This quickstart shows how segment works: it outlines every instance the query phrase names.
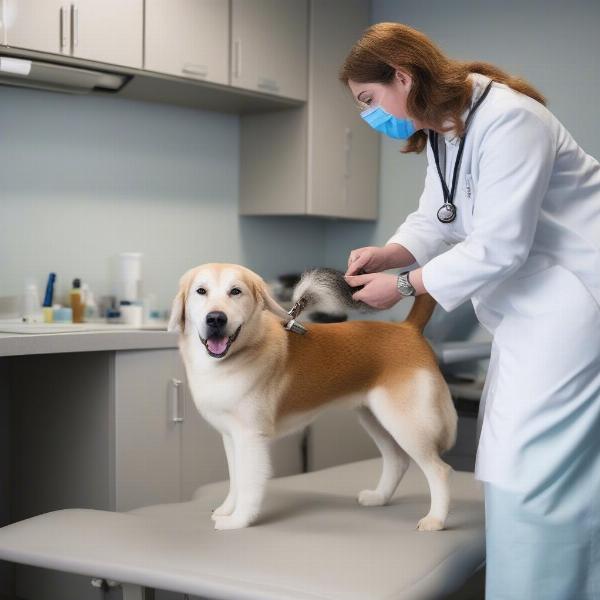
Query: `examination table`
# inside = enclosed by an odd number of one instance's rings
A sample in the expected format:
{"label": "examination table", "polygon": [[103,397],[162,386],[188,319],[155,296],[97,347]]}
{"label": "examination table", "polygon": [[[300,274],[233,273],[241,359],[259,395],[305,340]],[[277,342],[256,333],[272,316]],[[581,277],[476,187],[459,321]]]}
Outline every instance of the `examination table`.
{"label": "examination table", "polygon": [[363,507],[356,502],[359,490],[375,487],[380,474],[381,458],[349,463],[317,471],[269,480],[260,520],[248,529],[214,531],[211,511],[221,504],[229,488],[226,481],[200,486],[189,502],[148,506],[122,513],[87,509],[66,509],[43,514],[0,528],[0,559],[121,582],[124,600],[151,599],[153,589],[187,593],[206,599],[250,600],[380,600],[444,598],[462,586],[485,562],[483,485],[469,472],[456,471],[451,478],[451,507],[446,530],[439,532],[417,532],[417,521],[429,511],[430,498],[426,478],[413,461],[388,507]]}

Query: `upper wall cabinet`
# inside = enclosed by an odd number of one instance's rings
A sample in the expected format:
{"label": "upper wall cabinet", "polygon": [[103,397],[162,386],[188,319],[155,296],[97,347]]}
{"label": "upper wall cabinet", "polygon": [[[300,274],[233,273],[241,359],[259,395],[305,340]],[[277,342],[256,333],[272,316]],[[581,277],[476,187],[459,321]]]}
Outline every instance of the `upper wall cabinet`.
{"label": "upper wall cabinet", "polygon": [[229,84],[229,0],[145,0],[145,69],[178,76],[200,79],[222,84]]}
{"label": "upper wall cabinet", "polygon": [[243,115],[241,119],[240,148],[240,212],[244,215],[307,215],[366,220],[373,220],[378,218],[379,135],[362,121],[349,93],[338,79],[340,67],[352,46],[369,25],[370,5],[364,0],[311,0],[309,50],[310,77],[308,102],[301,107],[283,111]]}
{"label": "upper wall cabinet", "polygon": [[70,13],[70,8],[68,4],[60,0],[4,0],[0,5],[2,12],[0,16],[4,29],[1,42],[11,46],[45,52],[70,54],[71,50]]}
{"label": "upper wall cabinet", "polygon": [[232,0],[231,39],[232,64],[231,85],[251,90],[274,94],[300,100],[307,100],[308,42],[308,0]]}
{"label": "upper wall cabinet", "polygon": [[72,10],[72,36],[73,56],[85,59],[138,68],[142,68],[143,0],[80,0],[76,0],[71,4]]}
{"label": "upper wall cabinet", "polygon": [[361,219],[376,219],[378,214],[378,189],[380,136],[362,120],[349,92],[338,79],[339,71],[349,51],[369,24],[369,5],[363,0],[329,0],[325,2],[314,0],[311,4],[310,35],[310,58],[311,64],[309,90],[308,170],[307,213],[318,215],[330,215]]}
{"label": "upper wall cabinet", "polygon": [[14,47],[61,54],[105,63],[142,68],[143,0],[75,0],[71,2],[62,2],[55,0],[4,0],[4,11],[3,20],[5,27],[4,43]]}

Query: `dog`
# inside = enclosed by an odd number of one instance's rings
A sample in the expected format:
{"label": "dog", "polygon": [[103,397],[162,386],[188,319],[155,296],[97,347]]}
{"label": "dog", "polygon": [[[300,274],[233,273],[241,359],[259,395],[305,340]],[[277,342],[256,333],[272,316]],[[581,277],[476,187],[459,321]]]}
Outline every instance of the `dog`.
{"label": "dog", "polygon": [[[432,499],[429,512],[416,524],[419,531],[443,530],[450,504],[449,480],[453,469],[439,457],[456,443],[457,414],[447,385],[439,369],[436,357],[422,332],[437,303],[428,293],[416,297],[405,322],[354,320],[345,322],[305,324],[303,335],[285,329],[292,316],[273,299],[263,278],[241,264],[207,263],[188,270],[182,277],[172,305],[168,331],[179,331],[178,343],[194,403],[203,417],[222,434],[230,476],[229,492],[223,503],[211,513],[217,530],[244,528],[257,521],[268,478],[272,475],[269,453],[269,441],[306,427],[325,407],[335,404],[353,409],[382,454],[383,468],[376,489],[360,491],[357,501],[364,506],[382,506],[390,501],[412,458],[425,474]],[[294,290],[295,305],[359,306],[341,273],[323,268],[305,272]]]}

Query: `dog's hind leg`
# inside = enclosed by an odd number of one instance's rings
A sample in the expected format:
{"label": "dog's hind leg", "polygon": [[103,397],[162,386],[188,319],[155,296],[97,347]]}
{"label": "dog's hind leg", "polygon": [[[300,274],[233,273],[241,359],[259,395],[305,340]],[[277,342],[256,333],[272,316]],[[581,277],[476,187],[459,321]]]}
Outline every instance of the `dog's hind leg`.
{"label": "dog's hind leg", "polygon": [[391,435],[379,422],[368,407],[359,407],[357,411],[359,421],[372,438],[382,455],[382,471],[379,482],[375,490],[364,489],[358,494],[358,502],[364,506],[382,506],[389,502],[409,465],[410,459],[407,453],[399,446]]}
{"label": "dog's hind leg", "polygon": [[236,486],[234,452],[233,441],[230,435],[224,432],[222,436],[227,459],[229,475],[229,492],[223,503],[213,511],[211,517],[214,521],[219,516],[225,516],[229,515],[234,511],[236,500]]}
{"label": "dog's hind leg", "polygon": [[239,428],[232,431],[235,481],[235,508],[231,514],[215,517],[215,529],[236,529],[248,526],[255,520],[259,513],[267,481],[272,474],[272,470],[269,453],[269,441],[267,437],[257,432],[244,430]]}
{"label": "dog's hind leg", "polygon": [[407,390],[408,393],[419,394],[419,408],[415,411],[413,402],[413,409],[407,408],[410,403],[394,397],[386,390],[381,390],[375,395],[371,395],[369,406],[378,420],[424,472],[430,490],[431,502],[429,513],[418,522],[417,529],[424,531],[440,530],[444,528],[450,505],[450,487],[449,482],[453,469],[439,457],[439,439],[432,427],[431,421],[434,414],[427,408],[427,401],[431,399],[433,407],[435,390],[425,384]]}

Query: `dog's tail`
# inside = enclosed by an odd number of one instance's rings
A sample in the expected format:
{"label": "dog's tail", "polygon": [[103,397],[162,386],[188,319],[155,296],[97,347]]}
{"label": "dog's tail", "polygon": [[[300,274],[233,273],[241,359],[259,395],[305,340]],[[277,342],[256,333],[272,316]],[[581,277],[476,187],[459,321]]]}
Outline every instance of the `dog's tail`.
{"label": "dog's tail", "polygon": [[[361,312],[372,312],[378,310],[362,301],[353,299],[352,294],[360,290],[363,286],[350,287],[344,278],[344,272],[329,268],[315,268],[304,271],[294,289],[292,299],[294,303],[293,317],[297,318],[300,313],[307,309],[324,312],[344,317],[349,309],[359,310]],[[436,302],[428,293],[416,297],[406,320],[411,325],[422,331],[432,315]]]}
{"label": "dog's tail", "polygon": [[433,297],[429,294],[425,293],[416,297],[406,319],[406,322],[412,325],[422,332],[431,317],[437,303]]}

